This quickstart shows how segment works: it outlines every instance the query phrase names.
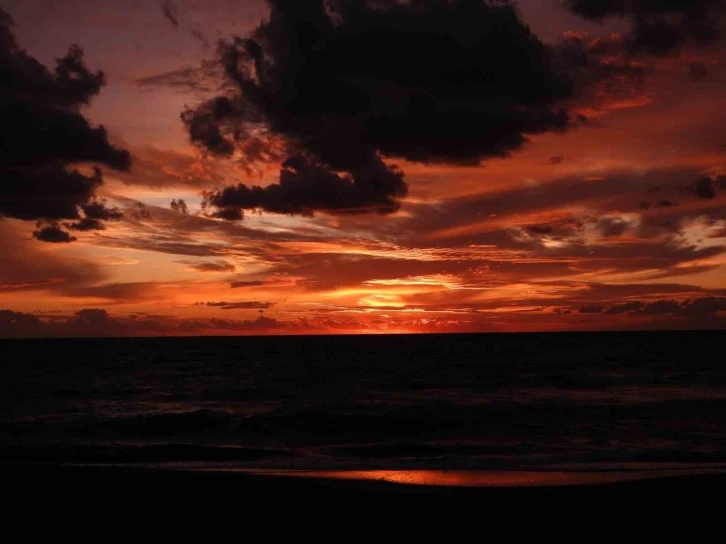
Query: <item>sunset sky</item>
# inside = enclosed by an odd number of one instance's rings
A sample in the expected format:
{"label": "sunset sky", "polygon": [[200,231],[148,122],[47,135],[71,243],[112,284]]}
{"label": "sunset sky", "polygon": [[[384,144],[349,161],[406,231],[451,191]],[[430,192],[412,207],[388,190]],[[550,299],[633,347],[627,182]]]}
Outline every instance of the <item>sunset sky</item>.
{"label": "sunset sky", "polygon": [[104,2],[97,0],[3,0],[0,18],[0,103],[5,114],[0,134],[0,336],[307,334],[713,328],[726,325],[726,153],[724,4],[719,0],[679,2],[522,0],[512,4],[474,0],[331,0],[197,0]]}

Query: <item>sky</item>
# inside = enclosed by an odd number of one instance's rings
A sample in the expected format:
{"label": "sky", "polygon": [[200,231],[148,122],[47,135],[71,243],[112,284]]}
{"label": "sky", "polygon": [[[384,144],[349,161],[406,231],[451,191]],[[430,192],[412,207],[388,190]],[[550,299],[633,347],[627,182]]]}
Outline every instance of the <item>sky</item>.
{"label": "sky", "polygon": [[723,1],[521,0],[517,2],[470,0],[244,0],[170,1],[4,0],[0,14],[0,101],[7,117],[0,129],[0,331],[1,337],[504,332],[723,328],[726,323],[726,125],[722,105],[726,81]]}

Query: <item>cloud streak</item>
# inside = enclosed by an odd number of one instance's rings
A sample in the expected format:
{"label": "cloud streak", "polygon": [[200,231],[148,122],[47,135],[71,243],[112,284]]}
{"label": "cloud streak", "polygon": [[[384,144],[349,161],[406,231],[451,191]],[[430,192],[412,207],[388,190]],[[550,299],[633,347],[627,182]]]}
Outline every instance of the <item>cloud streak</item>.
{"label": "cloud streak", "polygon": [[171,0],[165,0],[159,5],[163,15],[166,19],[173,27],[177,28],[179,25],[179,18],[178,9],[175,3]]}

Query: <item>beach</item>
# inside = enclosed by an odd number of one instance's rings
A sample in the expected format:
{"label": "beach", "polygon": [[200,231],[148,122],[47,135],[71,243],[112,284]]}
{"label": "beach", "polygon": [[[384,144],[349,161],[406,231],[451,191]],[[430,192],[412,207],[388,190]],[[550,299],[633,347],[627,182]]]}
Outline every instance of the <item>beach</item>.
{"label": "beach", "polygon": [[216,508],[249,508],[304,509],[321,507],[338,509],[355,505],[378,509],[396,504],[399,513],[415,507],[438,508],[446,512],[471,506],[491,508],[499,511],[531,509],[549,513],[563,508],[586,511],[596,507],[606,507],[610,510],[696,508],[719,496],[726,485],[726,474],[709,474],[678,476],[584,485],[469,487],[406,484],[382,481],[265,475],[231,471],[202,471],[138,468],[3,464],[0,469],[6,495],[15,497],[15,509],[24,505],[36,511],[102,509],[123,505],[138,508],[173,509],[181,506],[210,510]]}
{"label": "beach", "polygon": [[571,542],[665,541],[706,542],[720,535],[722,515],[721,494],[726,484],[726,476],[694,476],[566,487],[514,487],[502,488],[417,486],[383,482],[279,477],[227,472],[202,472],[140,469],[4,466],[0,470],[9,506],[4,507],[5,528],[17,527],[25,537],[51,541],[62,539],[98,542],[179,541],[222,542],[234,539],[255,542],[302,540],[341,542],[468,542],[474,539],[493,542],[556,540]]}

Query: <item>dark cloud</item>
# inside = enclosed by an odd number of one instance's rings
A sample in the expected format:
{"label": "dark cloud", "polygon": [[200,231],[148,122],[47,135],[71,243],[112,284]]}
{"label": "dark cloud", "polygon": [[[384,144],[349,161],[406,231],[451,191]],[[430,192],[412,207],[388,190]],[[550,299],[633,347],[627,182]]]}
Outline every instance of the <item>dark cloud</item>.
{"label": "dark cloud", "polygon": [[139,335],[152,335],[164,332],[163,324],[148,319],[142,320],[132,317],[121,319],[111,317],[105,309],[84,309],[69,317],[50,320],[42,319],[35,315],[5,310],[0,310],[0,337],[97,337]]}
{"label": "dark cloud", "polygon": [[552,233],[553,229],[547,225],[535,225],[526,227],[527,231],[532,234],[539,235],[543,235]]}
{"label": "dark cloud", "polygon": [[178,92],[187,93],[208,93],[218,91],[224,87],[222,75],[222,68],[219,62],[205,61],[198,66],[189,66],[137,79],[134,83],[139,86],[150,89],[172,89]]}
{"label": "dark cloud", "polygon": [[474,332],[485,327],[490,331],[490,326],[480,322],[432,319],[401,321],[395,320],[366,323],[353,320],[338,321],[324,318],[303,319],[292,321],[280,321],[260,315],[256,319],[240,320],[214,318],[210,319],[179,319],[163,316],[137,314],[124,317],[114,317],[104,310],[90,309],[81,311],[72,316],[51,318],[6,310],[0,310],[0,338],[75,337],[164,336],[238,334],[286,334],[348,332],[358,332],[365,330],[385,331],[389,327],[404,327],[409,330],[451,332]]}
{"label": "dark cloud", "polygon": [[207,37],[200,28],[194,28],[191,32],[192,36],[198,40],[204,48],[210,47],[210,43]]}
{"label": "dark cloud", "polygon": [[726,298],[714,297],[707,297],[681,303],[681,308],[684,315],[697,316],[714,316],[720,312],[726,312]]}
{"label": "dark cloud", "polygon": [[268,282],[262,281],[238,281],[230,283],[230,288],[236,288],[255,287],[264,286]]}
{"label": "dark cloud", "polygon": [[563,155],[553,157],[549,159],[550,163],[554,165],[558,165],[564,162],[565,158]]}
{"label": "dark cloud", "polygon": [[63,289],[63,293],[72,297],[85,298],[93,298],[114,303],[127,301],[131,301],[135,302],[147,300],[158,300],[159,293],[158,288],[164,285],[156,282],[131,282],[121,283],[117,282],[115,283],[104,283],[89,285],[70,286]]}
{"label": "dark cloud", "polygon": [[525,231],[530,235],[534,237],[540,237],[549,236],[550,238],[561,239],[575,235],[585,227],[583,220],[573,217],[565,217],[547,224],[532,225],[525,227]]}
{"label": "dark cloud", "polygon": [[677,206],[677,203],[667,199],[662,199],[653,203],[647,202],[641,202],[639,205],[640,208],[647,210],[652,208],[656,209],[663,208],[668,208]]}
{"label": "dark cloud", "polygon": [[8,282],[0,282],[0,291],[9,291],[23,289],[33,289],[46,286],[51,285],[58,282],[58,280],[54,280],[49,280],[26,281]]}
{"label": "dark cloud", "polygon": [[170,206],[172,210],[186,215],[189,213],[187,204],[184,199],[172,199]]}
{"label": "dark cloud", "polygon": [[655,54],[664,54],[688,44],[705,45],[713,43],[719,35],[719,28],[724,8],[723,0],[567,0],[566,4],[573,12],[590,20],[601,21],[607,18],[616,17],[627,19],[631,22],[632,28],[626,38],[628,48],[633,51],[642,51]]}
{"label": "dark cloud", "polygon": [[676,315],[681,313],[682,305],[676,301],[670,300],[664,300],[662,301],[653,302],[643,306],[640,310],[633,313],[636,315]]}
{"label": "dark cloud", "polygon": [[717,319],[717,313],[726,312],[726,298],[711,296],[682,301],[670,300],[662,300],[646,303],[637,301],[623,304],[617,304],[608,309],[604,314],[613,315],[627,314],[633,316],[667,316],[685,318],[698,322],[702,320]]}
{"label": "dark cloud", "polygon": [[153,218],[151,212],[146,205],[140,202],[136,202],[126,211],[129,211],[129,215],[135,219],[135,220],[140,221]]}
{"label": "dark cloud", "polygon": [[33,237],[40,241],[51,243],[69,243],[76,240],[76,238],[71,236],[68,232],[64,231],[57,223],[53,222],[50,223],[38,222],[38,230],[33,231]]}
{"label": "dark cloud", "polygon": [[274,306],[276,303],[270,302],[243,301],[245,302],[216,302],[198,303],[210,307],[220,308],[223,310],[231,310],[268,309]]}
{"label": "dark cloud", "polygon": [[702,178],[687,189],[702,199],[712,199],[716,196],[715,188],[713,182],[710,178]]}
{"label": "dark cloud", "polygon": [[105,225],[100,220],[86,217],[79,221],[70,223],[64,223],[64,226],[69,229],[74,230],[85,232],[86,231],[105,230]]}
{"label": "dark cloud", "polygon": [[702,199],[711,199],[715,198],[717,189],[726,189],[726,176],[720,176],[714,179],[707,177],[700,178],[693,184],[687,187],[689,191]]}
{"label": "dark cloud", "polygon": [[175,3],[171,0],[165,0],[159,5],[165,18],[175,27],[179,27],[178,9]]}
{"label": "dark cloud", "polygon": [[80,206],[85,216],[80,221],[63,223],[65,227],[71,230],[84,231],[105,230],[106,227],[103,221],[119,220],[123,217],[123,213],[116,207],[111,208],[107,207],[105,201],[94,200]]}
{"label": "dark cloud", "polygon": [[102,309],[85,309],[81,310],[75,314],[79,319],[89,323],[105,321],[109,320],[109,315],[107,311]]}
{"label": "dark cloud", "polygon": [[641,311],[643,307],[643,303],[635,301],[636,302],[631,302],[615,305],[610,308],[604,312],[607,315],[619,315],[628,313],[632,313]]}
{"label": "dark cloud", "polygon": [[402,173],[397,169],[385,166],[380,159],[374,158],[366,166],[350,175],[341,175],[321,164],[297,156],[285,162],[280,173],[279,183],[263,187],[240,184],[205,196],[204,205],[215,208],[214,216],[226,219],[241,219],[240,210],[258,209],[274,213],[312,215],[314,211],[322,209],[332,213],[374,213],[385,214],[395,212],[400,206],[398,199],[406,194],[407,190]]}
{"label": "dark cloud", "polygon": [[[84,64],[82,49],[73,45],[65,57],[56,59],[55,71],[50,71],[18,46],[12,31],[12,19],[0,9],[0,107],[3,112],[3,121],[0,125],[0,215],[25,220],[44,220],[51,221],[80,219],[79,209],[93,202],[94,194],[103,181],[100,169],[96,168],[88,174],[68,167],[75,163],[96,162],[121,171],[130,167],[130,153],[110,145],[104,126],[92,127],[80,111],[99,91],[106,81],[103,72],[90,72]],[[61,241],[60,230],[52,226],[38,232],[36,238],[46,241]]]}
{"label": "dark cloud", "polygon": [[295,324],[288,322],[281,322],[276,319],[259,316],[253,320],[237,320],[219,319],[215,318],[206,320],[191,320],[183,321],[178,324],[178,330],[187,332],[215,334],[219,331],[232,331],[236,333],[243,333],[262,334],[287,329],[291,332],[295,331]]}
{"label": "dark cloud", "polygon": [[207,262],[183,261],[178,261],[179,263],[187,265],[190,268],[198,272],[207,273],[234,272],[235,270],[235,266],[225,261]]}
{"label": "dark cloud", "polygon": [[392,213],[407,190],[400,172],[385,164],[381,157],[425,163],[474,164],[491,157],[505,157],[522,146],[531,135],[567,129],[573,121],[563,105],[575,93],[568,66],[562,68],[558,51],[541,43],[522,22],[515,7],[506,3],[459,0],[374,1],[354,0],[311,1],[269,0],[271,15],[246,39],[238,38],[221,46],[221,56],[228,78],[234,82],[239,92],[220,96],[181,114],[193,142],[219,156],[246,155],[245,144],[251,140],[274,143],[282,139],[287,160],[279,183],[267,191],[243,185],[210,196],[208,203],[218,208],[217,217],[240,219],[242,209],[259,208],[280,213],[311,213],[315,211]]}
{"label": "dark cloud", "polygon": [[95,200],[88,203],[81,205],[81,210],[82,209],[86,218],[106,221],[111,220],[120,220],[123,216],[122,212],[116,207],[111,208],[107,207],[104,201]]}
{"label": "dark cloud", "polygon": [[[603,321],[609,327],[615,324],[619,327],[625,329],[634,327],[630,319],[638,323],[637,327],[654,327],[660,329],[666,328],[683,329],[709,329],[726,327],[726,297],[709,295],[696,298],[690,298],[682,300],[668,299],[645,301],[632,301],[613,304],[606,309],[599,305],[590,306],[581,308],[578,312],[589,314],[604,314],[614,321]],[[677,291],[675,284],[672,290]]]}
{"label": "dark cloud", "polygon": [[0,311],[0,336],[9,337],[19,337],[41,335],[43,334],[45,327],[38,317],[30,314],[26,314],[5,309]]}

